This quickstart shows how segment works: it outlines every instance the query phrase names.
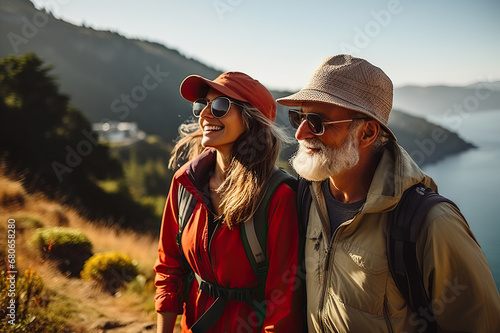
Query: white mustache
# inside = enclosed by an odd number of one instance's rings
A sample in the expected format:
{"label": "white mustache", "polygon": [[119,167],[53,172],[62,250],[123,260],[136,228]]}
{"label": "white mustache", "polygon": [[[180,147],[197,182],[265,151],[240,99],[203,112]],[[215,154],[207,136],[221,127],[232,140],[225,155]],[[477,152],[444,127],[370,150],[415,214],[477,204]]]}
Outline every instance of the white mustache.
{"label": "white mustache", "polygon": [[298,140],[300,147],[316,149],[320,149],[322,151],[327,147],[321,140],[317,139],[305,139],[303,140]]}
{"label": "white mustache", "polygon": [[[340,147],[330,147],[324,144],[321,140],[314,138],[310,138],[299,141],[299,148],[295,155],[291,158],[291,165],[299,175],[306,179],[313,181],[321,181],[329,177],[338,175],[356,165],[359,161],[359,157],[358,144],[355,137],[356,133],[353,132]],[[308,148],[318,150],[310,155],[307,151]]]}

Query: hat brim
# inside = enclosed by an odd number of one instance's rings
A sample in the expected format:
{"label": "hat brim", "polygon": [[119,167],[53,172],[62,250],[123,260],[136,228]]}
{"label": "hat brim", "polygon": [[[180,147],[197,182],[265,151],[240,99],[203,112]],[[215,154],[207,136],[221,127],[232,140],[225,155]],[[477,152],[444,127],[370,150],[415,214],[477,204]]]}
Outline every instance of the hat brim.
{"label": "hat brim", "polygon": [[277,99],[276,102],[282,105],[291,107],[296,106],[301,106],[305,102],[317,102],[321,103],[332,104],[355,111],[364,114],[369,117],[375,119],[391,136],[396,141],[396,137],[389,127],[384,124],[382,120],[377,117],[371,112],[359,106],[327,93],[321,91],[310,89],[303,89],[289,96]]}
{"label": "hat brim", "polygon": [[200,76],[196,75],[191,75],[184,79],[180,86],[180,93],[183,98],[191,102],[193,102],[200,98],[205,98],[210,88],[214,89],[226,96],[240,101],[247,102],[246,99],[227,87]]}

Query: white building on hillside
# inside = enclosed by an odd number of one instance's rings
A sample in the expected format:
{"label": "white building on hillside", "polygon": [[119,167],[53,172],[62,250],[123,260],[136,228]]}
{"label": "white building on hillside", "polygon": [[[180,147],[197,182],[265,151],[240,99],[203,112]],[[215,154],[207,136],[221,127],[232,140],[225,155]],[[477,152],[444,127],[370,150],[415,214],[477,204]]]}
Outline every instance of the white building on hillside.
{"label": "white building on hillside", "polygon": [[94,123],[92,126],[93,131],[97,133],[100,139],[112,143],[117,143],[130,144],[140,140],[143,140],[146,136],[144,132],[138,129],[137,123],[133,122],[127,122],[109,121],[111,122],[98,123]]}

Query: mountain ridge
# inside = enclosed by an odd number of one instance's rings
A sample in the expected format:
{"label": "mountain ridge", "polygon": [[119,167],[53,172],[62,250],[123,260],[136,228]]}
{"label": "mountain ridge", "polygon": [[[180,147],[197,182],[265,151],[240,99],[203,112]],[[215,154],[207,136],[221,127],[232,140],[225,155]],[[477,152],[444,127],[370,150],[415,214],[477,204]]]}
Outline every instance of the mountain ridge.
{"label": "mountain ridge", "polygon": [[454,112],[465,112],[469,113],[496,110],[500,110],[500,81],[495,81],[487,82],[483,81],[459,87],[442,85],[426,86],[407,85],[394,90],[394,108],[402,109],[412,114],[430,117],[441,116]]}
{"label": "mountain ridge", "polygon": [[[178,126],[191,116],[190,105],[179,95],[179,86],[183,79],[190,74],[196,74],[212,79],[220,74],[221,70],[210,67],[194,59],[185,57],[182,53],[156,42],[150,42],[138,39],[129,39],[115,32],[95,30],[84,26],[77,26],[59,19],[44,11],[37,10],[31,2],[27,1],[4,0],[0,6],[0,27],[10,38],[0,38],[0,57],[4,57],[12,53],[22,54],[28,52],[33,52],[50,64],[54,65],[53,73],[58,77],[62,92],[71,96],[71,102],[78,109],[92,122],[100,122],[112,120],[136,122],[141,130],[160,137],[169,143],[177,137]],[[426,124],[425,133],[410,133],[404,123],[410,123],[416,120],[412,116],[404,114],[398,117],[390,116],[389,126],[398,132],[400,142],[413,142],[423,135],[429,136],[435,125]],[[288,128],[286,108],[278,105],[277,123]],[[450,153],[444,148],[426,159],[426,163],[437,160]],[[463,150],[470,148],[470,145],[457,138],[456,146]],[[270,91],[275,98],[289,94],[289,91]],[[408,110],[399,107],[395,104],[395,109]],[[398,98],[395,90],[395,103]],[[12,44],[14,39],[19,44]]]}

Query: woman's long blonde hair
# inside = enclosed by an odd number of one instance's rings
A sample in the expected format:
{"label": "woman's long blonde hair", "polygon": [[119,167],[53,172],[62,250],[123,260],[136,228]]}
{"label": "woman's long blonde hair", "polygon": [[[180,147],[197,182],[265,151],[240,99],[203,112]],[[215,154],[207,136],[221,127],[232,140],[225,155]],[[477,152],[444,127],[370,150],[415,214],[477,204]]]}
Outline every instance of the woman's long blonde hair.
{"label": "woman's long blonde hair", "polygon": [[[265,193],[269,181],[275,169],[275,165],[279,155],[282,142],[291,142],[286,133],[273,122],[263,115],[260,111],[249,104],[240,102],[243,121],[246,129],[234,143],[232,147],[229,166],[225,173],[225,179],[217,190],[221,197],[220,205],[224,218],[224,222],[230,229],[237,224],[247,222],[256,211]],[[202,131],[198,123],[192,120],[180,126],[179,131],[180,135],[172,152],[169,167],[175,170],[185,162],[192,160],[206,149],[201,145]]]}

